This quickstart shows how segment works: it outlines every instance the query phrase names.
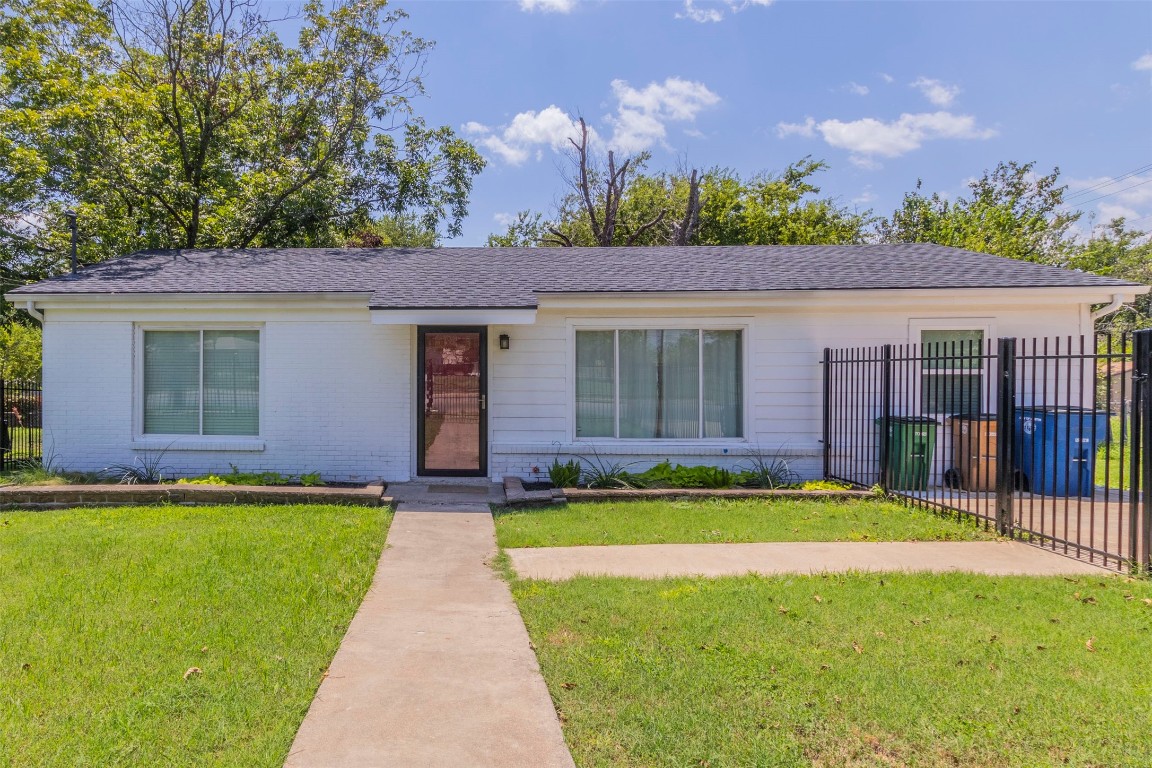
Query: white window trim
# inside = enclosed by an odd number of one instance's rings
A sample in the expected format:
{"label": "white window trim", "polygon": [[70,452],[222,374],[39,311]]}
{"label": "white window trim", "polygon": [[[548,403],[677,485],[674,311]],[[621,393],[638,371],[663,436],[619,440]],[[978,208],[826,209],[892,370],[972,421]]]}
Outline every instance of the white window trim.
{"label": "white window trim", "polygon": [[[266,391],[265,336],[263,323],[175,322],[137,323],[134,330],[133,347],[133,411],[132,450],[238,450],[242,451],[263,450],[266,407]],[[144,332],[150,331],[244,331],[258,331],[258,368],[259,382],[258,405],[258,433],[253,435],[156,434],[144,432]],[[201,407],[200,419],[202,423],[203,415]]]}
{"label": "white window trim", "polygon": [[[718,318],[712,323],[709,318],[605,318],[569,319],[567,326],[567,434],[569,442],[586,445],[594,445],[598,443],[627,445],[639,448],[650,447],[657,449],[675,445],[701,446],[715,444],[731,446],[751,443],[749,435],[750,411],[750,356],[748,351],[751,345],[750,324],[742,319]],[[741,331],[741,437],[657,438],[585,437],[576,435],[576,332],[581,331],[604,331],[609,330],[668,330]],[[618,390],[619,362],[618,336],[614,342],[615,386]],[[619,435],[619,394],[617,390],[614,432]],[[699,407],[703,408],[703,396]]]}
{"label": "white window trim", "polygon": [[[922,331],[982,331],[986,349],[989,341],[995,339],[995,318],[981,317],[964,318],[960,316],[946,318],[909,319],[909,343],[922,351]],[[981,410],[986,412],[992,404],[984,402],[990,369],[989,362],[986,356],[979,371],[982,378],[980,390]],[[932,373],[941,374],[970,374],[976,369],[937,369]],[[922,410],[924,406],[920,399],[923,395],[922,388],[918,383],[916,390],[919,395],[914,404],[918,412]],[[925,415],[941,418],[952,414],[925,412]],[[921,365],[920,377],[928,371]]]}

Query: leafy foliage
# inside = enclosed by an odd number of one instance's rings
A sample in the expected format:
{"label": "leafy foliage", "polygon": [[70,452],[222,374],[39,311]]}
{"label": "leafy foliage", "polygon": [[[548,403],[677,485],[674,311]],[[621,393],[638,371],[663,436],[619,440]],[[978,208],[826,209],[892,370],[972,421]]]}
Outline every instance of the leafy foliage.
{"label": "leafy foliage", "polygon": [[766,489],[774,489],[795,485],[800,478],[792,470],[786,459],[777,454],[772,455],[766,454],[758,448],[749,450],[744,464],[741,468],[741,479],[743,484]]}
{"label": "leafy foliage", "polygon": [[442,233],[458,235],[473,179],[485,163],[473,147],[446,127],[430,127],[414,114],[414,100],[424,93],[420,73],[432,45],[401,28],[407,15],[379,0],[308,1],[300,9],[302,28],[295,46],[281,40],[263,6],[251,0],[151,0],[94,4],[85,0],[10,0],[0,18],[0,241],[7,255],[0,277],[16,284],[61,270],[68,248],[62,212],[71,206],[79,213],[81,263],[89,263],[139,248],[285,246],[335,246],[377,238],[387,244],[430,244]]}
{"label": "leafy foliage", "polygon": [[211,474],[192,478],[180,478],[176,484],[209,485],[276,486],[287,485],[296,482],[303,486],[321,486],[325,485],[319,472],[305,473],[298,476],[286,475],[276,472],[241,472],[236,465],[231,465],[230,473],[222,475]]}
{"label": "leafy foliage", "polygon": [[41,355],[42,335],[39,327],[34,325],[26,325],[16,321],[0,327],[0,379],[39,379],[41,371]]}
{"label": "leafy foliage", "polygon": [[827,168],[826,163],[806,157],[786,167],[780,174],[760,173],[746,179],[733,169],[715,167],[696,178],[694,172],[646,173],[647,153],[630,158],[628,172],[615,209],[617,220],[610,243],[604,241],[603,228],[598,228],[587,210],[603,210],[608,204],[606,187],[595,165],[590,171],[592,195],[591,206],[577,190],[564,197],[549,220],[540,212],[521,211],[504,233],[489,236],[489,246],[525,246],[570,244],[579,246],[612,245],[669,245],[673,244],[708,245],[851,244],[865,242],[872,219],[870,212],[858,213],[837,204],[833,198],[819,197],[821,190],[812,178]]}
{"label": "leafy foliage", "polygon": [[549,480],[555,488],[568,488],[575,487],[580,481],[582,470],[580,461],[576,458],[562,464],[557,456],[549,468]]}
{"label": "leafy foliage", "polygon": [[720,489],[733,487],[738,479],[734,473],[725,468],[710,466],[693,466],[673,465],[666,460],[641,473],[634,475],[635,484],[645,487],[690,488],[699,488]]}
{"label": "leafy foliage", "polygon": [[163,482],[165,472],[171,468],[163,464],[167,449],[157,451],[147,450],[137,455],[131,463],[123,463],[113,464],[105,469],[103,473],[110,474],[122,484],[155,484]]}
{"label": "leafy foliage", "polygon": [[1028,261],[1058,264],[1066,260],[1072,244],[1069,238],[1069,229],[1081,216],[1064,208],[1064,197],[1067,187],[1059,183],[1059,168],[1042,177],[1034,173],[1035,163],[1002,162],[969,184],[970,195],[952,202],[935,193],[925,197],[917,183],[916,191],[906,194],[900,208],[877,224],[877,236],[881,242],[931,242]]}

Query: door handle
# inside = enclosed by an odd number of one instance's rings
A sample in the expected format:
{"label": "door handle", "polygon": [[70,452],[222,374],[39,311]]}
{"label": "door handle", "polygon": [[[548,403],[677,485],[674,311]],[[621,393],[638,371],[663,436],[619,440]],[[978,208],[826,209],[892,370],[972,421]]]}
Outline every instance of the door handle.
{"label": "door handle", "polygon": [[479,409],[482,411],[486,409],[486,395],[482,394],[478,396]]}

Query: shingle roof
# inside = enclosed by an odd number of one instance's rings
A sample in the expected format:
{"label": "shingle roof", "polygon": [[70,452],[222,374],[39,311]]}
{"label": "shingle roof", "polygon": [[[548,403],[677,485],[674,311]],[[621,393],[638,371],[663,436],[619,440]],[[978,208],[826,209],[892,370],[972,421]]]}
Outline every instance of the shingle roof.
{"label": "shingle roof", "polygon": [[369,292],[372,308],[536,307],[538,294],[576,292],[621,293],[726,291],[867,290],[1135,286],[1132,282],[931,244],[888,244],[856,246],[767,246],[592,248],[274,249],[146,251],[90,266],[73,275],[64,275],[10,291],[8,295],[33,297],[39,294],[155,294]]}

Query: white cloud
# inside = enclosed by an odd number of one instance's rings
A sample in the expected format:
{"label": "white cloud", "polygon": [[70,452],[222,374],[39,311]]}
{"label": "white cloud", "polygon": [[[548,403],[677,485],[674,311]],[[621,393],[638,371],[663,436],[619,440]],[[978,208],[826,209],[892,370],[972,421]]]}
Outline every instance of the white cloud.
{"label": "white cloud", "polygon": [[844,90],[852,94],[860,96],[864,96],[869,94],[870,90],[868,86],[859,84],[851,80],[847,85],[843,86]]}
{"label": "white cloud", "polygon": [[1131,67],[1135,70],[1142,71],[1152,70],[1152,52],[1148,52],[1131,63]]}
{"label": "white cloud", "polygon": [[[657,144],[666,145],[667,125],[671,123],[692,123],[703,110],[719,102],[720,98],[702,83],[669,77],[663,83],[653,82],[642,88],[636,88],[620,78],[611,82],[611,87],[616,100],[616,112],[603,118],[612,130],[611,140],[605,140],[589,125],[589,144],[629,153],[645,150]],[[516,114],[508,125],[492,128],[475,121],[464,123],[463,130],[477,137],[478,144],[511,165],[521,165],[531,158],[542,159],[546,149],[561,151],[570,147],[569,139],[577,139],[580,132],[578,122],[557,106],[553,105],[539,111],[527,111]]]}
{"label": "white cloud", "polygon": [[892,84],[896,79],[892,76],[883,72],[878,74],[884,82],[888,84]]}
{"label": "white cloud", "polygon": [[947,84],[939,80],[921,77],[911,83],[911,87],[916,87],[933,104],[940,107],[946,107],[950,105],[961,90],[958,86]]}
{"label": "white cloud", "polygon": [[858,166],[871,169],[879,167],[876,157],[897,157],[920,148],[927,141],[941,139],[987,139],[996,135],[996,130],[978,127],[974,117],[941,111],[932,113],[903,114],[895,121],[887,122],[873,118],[865,118],[848,122],[832,119],[816,122],[810,117],[803,123],[778,123],[777,134],[782,138],[794,135],[811,138],[817,131],[828,145],[852,152],[849,160]]}
{"label": "white cloud", "polygon": [[520,0],[519,4],[522,11],[531,12],[539,11],[543,13],[553,13],[568,14],[575,6],[578,0]]}
{"label": "white cloud", "polygon": [[723,20],[724,16],[723,12],[717,8],[703,8],[696,6],[694,0],[685,0],[683,13],[677,12],[674,17],[688,19],[700,23],[715,23]]}
{"label": "white cloud", "polygon": [[[579,124],[557,106],[552,105],[538,112],[526,111],[515,115],[511,122],[498,133],[474,122],[466,124],[484,128],[479,143],[511,165],[521,165],[533,155],[532,150],[544,146],[557,150],[567,147],[569,139],[579,137]],[[595,141],[597,137],[594,130],[589,130],[590,141]]]}
{"label": "white cloud", "polygon": [[498,226],[506,228],[517,220],[517,216],[514,214],[506,212],[498,212],[493,215],[493,219]]}
{"label": "white cloud", "polygon": [[618,103],[618,114],[614,117],[608,116],[607,121],[615,128],[610,144],[611,148],[628,153],[641,151],[659,143],[663,145],[666,134],[665,124],[669,122],[693,122],[701,111],[718,103],[721,98],[701,83],[670,77],[662,83],[650,83],[642,89],[635,89],[625,81],[620,79],[612,81],[612,88]]}
{"label": "white cloud", "polygon": [[759,7],[766,7],[773,4],[774,0],[723,0],[723,4],[714,4],[705,7],[697,4],[697,0],[684,0],[683,12],[675,13],[676,18],[691,20],[700,23],[713,23],[722,21],[726,16],[726,11],[734,15],[754,6]]}
{"label": "white cloud", "polygon": [[878,197],[873,190],[871,185],[866,185],[862,192],[858,195],[852,198],[851,201],[856,204],[865,205],[875,201]]}
{"label": "white cloud", "polygon": [[794,135],[809,138],[813,137],[815,134],[816,121],[811,117],[807,117],[803,123],[778,123],[776,127],[778,137],[783,138]]}

